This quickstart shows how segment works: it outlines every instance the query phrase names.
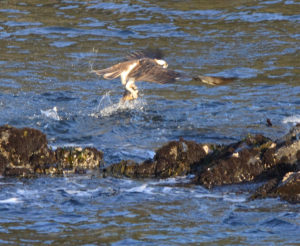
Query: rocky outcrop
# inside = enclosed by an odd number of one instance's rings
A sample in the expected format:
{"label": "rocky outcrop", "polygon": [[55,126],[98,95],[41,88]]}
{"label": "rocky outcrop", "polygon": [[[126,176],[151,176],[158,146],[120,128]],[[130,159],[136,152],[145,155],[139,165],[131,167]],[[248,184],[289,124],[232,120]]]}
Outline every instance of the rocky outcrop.
{"label": "rocky outcrop", "polygon": [[275,195],[278,195],[279,197],[292,203],[300,203],[300,171],[296,172],[293,172],[287,173],[283,179],[279,184],[277,188],[273,191]]}
{"label": "rocky outcrop", "polygon": [[18,129],[10,126],[0,126],[0,168],[2,176],[29,176],[35,173],[36,169],[42,168],[42,170],[47,163],[55,163],[55,156],[53,152],[48,148],[46,137],[43,133],[35,129],[29,128]]}
{"label": "rocky outcrop", "polygon": [[275,148],[275,144],[271,140],[260,135],[254,136],[248,135],[243,141],[225,146],[216,151],[209,156],[210,161],[204,160],[208,163],[205,169],[196,174],[195,183],[203,185],[208,188],[211,188],[218,185],[235,184],[245,182],[252,181],[263,175],[266,170],[272,166],[271,162],[267,165],[264,161],[264,153],[268,150]]}
{"label": "rocky outcrop", "polygon": [[46,136],[38,130],[30,128],[26,128],[18,129],[7,125],[0,127],[0,175],[3,176],[28,177],[36,176],[38,174],[43,174],[62,175],[66,173],[71,173],[84,172],[89,169],[99,168],[100,162],[103,156],[103,153],[93,148],[87,148],[83,149],[79,148],[68,148],[70,149],[58,148],[55,152],[48,147]]}
{"label": "rocky outcrop", "polygon": [[251,197],[251,199],[259,198],[274,197],[279,197],[290,202],[295,203],[299,203],[300,201],[300,136],[300,124],[291,129],[289,133],[282,138],[276,141],[277,147],[273,150],[268,152],[265,161],[273,164],[273,168],[268,169],[265,173],[265,176],[268,178],[266,183],[257,189]]}
{"label": "rocky outcrop", "polygon": [[105,170],[108,175],[117,176],[117,177],[124,176],[131,178],[165,178],[186,175],[193,172],[197,168],[197,164],[207,156],[213,150],[214,146],[212,145],[197,144],[196,142],[192,141],[188,141],[181,139],[178,141],[172,141],[157,150],[156,154],[152,160],[147,160],[139,164],[129,160],[114,164],[109,167]]}
{"label": "rocky outcrop", "polygon": [[99,168],[103,158],[103,153],[94,148],[58,148],[54,151],[48,147],[46,136],[38,130],[30,128],[18,129],[7,125],[0,127],[0,175],[4,176],[25,177],[33,177],[39,175],[62,175],[87,172],[89,170],[101,170],[107,176],[136,178],[167,178],[191,174],[195,176],[193,184],[202,185],[208,188],[216,186],[249,182],[266,182],[255,191],[251,198],[278,197],[295,203],[299,203],[300,189],[300,125],[295,126],[287,135],[276,141],[272,140],[261,135],[249,136],[239,142],[228,145],[199,144],[195,142],[182,139],[178,141],[171,141],[157,150],[154,158],[138,163],[131,160],[124,160],[119,163],[113,164],[104,169]]}
{"label": "rocky outcrop", "polygon": [[75,173],[79,174],[86,173],[87,170],[94,170],[99,169],[101,163],[103,158],[103,153],[94,148],[90,147],[83,148],[79,147],[73,147],[71,148],[57,148],[55,152],[56,160],[56,161],[63,172],[63,174],[72,173],[70,174]]}
{"label": "rocky outcrop", "polygon": [[278,178],[274,178],[270,180],[256,190],[252,196],[251,195],[250,199],[255,199],[260,198],[260,199],[268,197],[278,197],[291,203],[300,203],[300,171],[296,172],[288,172],[280,181]]}
{"label": "rocky outcrop", "polygon": [[294,186],[292,190],[295,202],[300,193],[299,188],[299,179],[295,178],[289,183],[283,182],[282,180],[286,173],[300,171],[300,139],[299,135],[300,131],[300,125],[292,129],[290,133],[277,141],[274,141],[261,135],[254,136],[250,135],[241,141],[225,146],[221,146],[197,143],[180,139],[180,141],[173,141],[158,149],[154,158],[143,162],[139,164],[130,160],[123,161],[112,165],[106,169],[106,174],[118,177],[125,176],[131,178],[167,178],[182,175],[195,174],[194,184],[202,185],[208,188],[216,186],[234,184],[239,184],[247,182],[265,181],[266,183],[256,191],[252,198],[280,196],[282,198],[291,197],[291,194],[285,196],[282,192],[290,190],[282,187]]}

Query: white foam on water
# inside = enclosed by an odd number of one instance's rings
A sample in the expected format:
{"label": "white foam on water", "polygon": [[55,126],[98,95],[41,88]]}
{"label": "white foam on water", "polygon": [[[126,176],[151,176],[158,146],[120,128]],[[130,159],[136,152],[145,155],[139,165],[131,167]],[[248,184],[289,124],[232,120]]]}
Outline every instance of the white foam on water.
{"label": "white foam on water", "polygon": [[138,157],[144,159],[150,159],[154,158],[155,154],[155,152],[150,150],[141,149],[137,148],[133,149],[127,150],[120,150],[122,151],[118,152],[124,156],[129,157],[127,158]]}
{"label": "white foam on water", "polygon": [[226,195],[223,197],[224,201],[230,201],[228,202],[238,203],[247,201],[246,197],[243,197],[240,195],[233,194],[232,196]]}
{"label": "white foam on water", "polygon": [[42,115],[43,115],[48,118],[59,121],[60,119],[61,121],[61,118],[58,114],[57,107],[56,106],[52,108],[54,109],[43,110],[40,110]]}
{"label": "white foam on water", "polygon": [[149,187],[149,185],[147,184],[143,184],[143,185],[131,188],[126,190],[126,192],[133,193],[141,193],[150,194],[154,194],[153,192],[154,188],[153,187]]}
{"label": "white foam on water", "polygon": [[57,144],[59,145],[53,144],[47,144],[54,150],[55,150],[60,147],[63,148],[81,148],[90,147],[94,147],[94,145],[92,144],[81,144],[71,143],[68,143],[64,144]]}
{"label": "white foam on water", "polygon": [[292,115],[294,116],[285,117],[282,122],[285,124],[292,123],[296,124],[299,123],[300,123],[300,115]]}
{"label": "white foam on water", "polygon": [[64,191],[70,195],[73,195],[81,197],[85,197],[92,196],[90,195],[94,192],[89,191],[85,191],[75,190],[65,189]]}
{"label": "white foam on water", "polygon": [[138,110],[143,111],[146,104],[146,101],[140,98],[130,101],[126,101],[124,102],[120,101],[117,103],[113,103],[110,96],[110,92],[106,92],[106,94],[102,96],[102,97],[98,105],[95,110],[95,112],[90,114],[90,116],[98,118],[101,117],[107,117],[112,115],[118,112],[128,110]]}
{"label": "white foam on water", "polygon": [[31,199],[39,199],[40,195],[41,194],[39,190],[35,189],[17,189],[15,193],[21,197],[28,199],[30,198]]}
{"label": "white foam on water", "polygon": [[3,200],[0,200],[0,204],[17,204],[23,202],[19,199],[14,197],[6,199]]}
{"label": "white foam on water", "polygon": [[218,194],[208,193],[198,194],[200,193],[194,195],[195,198],[208,198],[223,199],[224,197],[225,196]]}
{"label": "white foam on water", "polygon": [[185,176],[179,176],[171,178],[161,179],[158,181],[152,182],[152,184],[167,184],[188,183],[190,182],[193,177],[194,179],[194,175],[187,175]]}
{"label": "white foam on water", "polygon": [[247,201],[247,198],[243,196],[235,194],[230,195],[226,194],[215,193],[211,192],[212,193],[202,193],[204,194],[198,193],[193,196],[196,198],[207,198],[218,199],[229,202],[238,203],[244,202]]}

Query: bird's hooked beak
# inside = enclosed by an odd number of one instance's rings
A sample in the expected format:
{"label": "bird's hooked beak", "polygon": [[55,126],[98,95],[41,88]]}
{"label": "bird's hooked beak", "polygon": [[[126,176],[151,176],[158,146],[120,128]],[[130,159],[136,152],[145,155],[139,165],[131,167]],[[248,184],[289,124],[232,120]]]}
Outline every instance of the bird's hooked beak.
{"label": "bird's hooked beak", "polygon": [[160,64],[163,68],[167,68],[168,66],[167,62],[163,60],[159,59],[155,59],[155,61],[159,66]]}

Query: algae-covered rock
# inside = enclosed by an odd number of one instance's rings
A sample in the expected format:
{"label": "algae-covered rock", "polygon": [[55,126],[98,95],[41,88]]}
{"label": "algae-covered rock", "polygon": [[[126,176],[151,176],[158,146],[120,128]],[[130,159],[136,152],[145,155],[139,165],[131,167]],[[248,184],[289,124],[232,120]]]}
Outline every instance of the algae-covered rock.
{"label": "algae-covered rock", "polygon": [[216,150],[204,160],[206,163],[206,169],[200,171],[197,175],[195,181],[198,184],[204,185],[205,187],[210,188],[217,185],[234,184],[253,180],[264,173],[265,170],[269,168],[269,166],[264,164],[261,158],[262,154],[267,150],[275,147],[274,143],[270,139],[266,138],[261,135],[253,136],[250,135],[242,141],[226,146],[220,147]]}
{"label": "algae-covered rock", "polygon": [[18,129],[7,125],[0,127],[0,175],[4,176],[25,177],[31,177],[42,174],[51,175],[62,175],[68,173],[85,173],[86,170],[99,168],[101,161],[103,157],[103,153],[93,148],[58,148],[55,152],[50,148],[48,146],[46,136],[41,131],[30,128],[24,128]]}
{"label": "algae-covered rock", "polygon": [[55,162],[55,157],[52,151],[48,148],[46,136],[38,130],[30,128],[25,128],[19,129],[6,125],[0,127],[0,167],[1,175],[6,176],[30,176],[34,174],[37,169],[42,168],[43,170],[45,163],[51,163]]}
{"label": "algae-covered rock", "polygon": [[287,173],[277,188],[273,193],[277,194],[280,198],[292,203],[299,203],[300,201],[300,171],[296,172],[293,172]]}
{"label": "algae-covered rock", "polygon": [[72,148],[57,148],[55,152],[56,158],[61,170],[65,173],[85,173],[87,169],[88,170],[99,169],[101,162],[103,158],[103,153],[94,148],[88,147],[83,149],[79,147],[74,147]]}
{"label": "algae-covered rock", "polygon": [[300,172],[299,174],[300,166],[300,126],[299,124],[292,128],[289,133],[280,139],[276,141],[277,145],[272,151],[265,151],[263,159],[265,163],[271,163],[272,167],[265,171],[264,177],[271,178],[263,185],[257,189],[251,197],[253,199],[258,198],[275,197],[279,197],[290,202],[295,203],[299,203],[300,199]]}
{"label": "algae-covered rock", "polygon": [[264,198],[271,197],[273,198],[278,197],[291,203],[299,203],[300,201],[300,171],[296,172],[288,172],[280,181],[278,178],[274,178],[266,182],[265,184],[258,188],[250,198],[251,199],[255,199],[259,198],[260,199]]}
{"label": "algae-covered rock", "polygon": [[186,175],[192,172],[197,165],[208,153],[212,151],[212,146],[199,144],[193,141],[187,141],[182,139],[179,141],[172,141],[157,150],[156,154],[152,160],[147,160],[139,164],[132,161],[122,161],[119,163],[112,165],[106,169],[107,174],[119,177],[124,176],[132,178],[165,178]]}
{"label": "algae-covered rock", "polygon": [[156,163],[156,168],[155,172],[157,177],[164,178],[185,175],[193,172],[199,163],[212,151],[213,147],[212,145],[203,144],[199,144],[193,141],[187,141],[182,139],[179,141],[173,141],[162,147],[157,151],[153,161]]}

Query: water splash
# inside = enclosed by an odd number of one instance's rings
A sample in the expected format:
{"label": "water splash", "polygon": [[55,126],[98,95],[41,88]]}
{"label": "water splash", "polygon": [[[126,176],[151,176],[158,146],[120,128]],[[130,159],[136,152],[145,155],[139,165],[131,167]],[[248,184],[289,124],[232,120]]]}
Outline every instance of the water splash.
{"label": "water splash", "polygon": [[4,199],[5,200],[0,200],[0,204],[15,204],[23,202],[17,198],[13,197],[12,198]]}
{"label": "water splash", "polygon": [[300,123],[300,115],[294,115],[292,116],[286,117],[283,119],[283,123],[286,124],[291,123],[295,124]]}
{"label": "water splash", "polygon": [[43,115],[48,118],[59,121],[60,119],[61,121],[61,117],[58,114],[56,105],[54,108],[53,106],[53,109],[44,110],[40,110],[42,115]]}
{"label": "water splash", "polygon": [[110,91],[108,91],[102,97],[98,105],[95,110],[95,112],[91,113],[90,116],[98,118],[101,117],[107,117],[113,115],[113,114],[129,110],[134,110],[143,111],[146,104],[146,101],[140,98],[132,101],[128,101],[124,102],[120,101],[116,103],[112,102],[110,95]]}

